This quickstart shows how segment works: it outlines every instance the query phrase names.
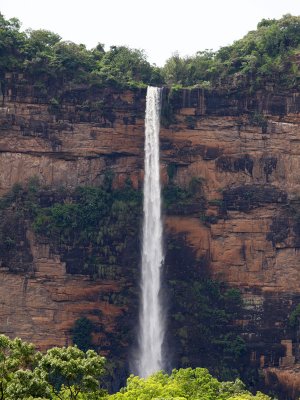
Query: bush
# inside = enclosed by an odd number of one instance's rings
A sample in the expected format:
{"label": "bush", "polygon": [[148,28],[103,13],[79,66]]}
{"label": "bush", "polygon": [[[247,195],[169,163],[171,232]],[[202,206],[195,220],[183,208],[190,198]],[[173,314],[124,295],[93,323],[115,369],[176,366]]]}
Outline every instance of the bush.
{"label": "bush", "polygon": [[291,313],[289,317],[289,325],[294,328],[298,327],[299,326],[300,318],[300,304],[298,304],[294,310]]}
{"label": "bush", "polygon": [[78,348],[84,351],[86,351],[93,348],[92,341],[92,333],[95,328],[93,323],[88,319],[84,317],[83,317],[76,320],[71,332],[73,340],[73,343],[78,346]]}

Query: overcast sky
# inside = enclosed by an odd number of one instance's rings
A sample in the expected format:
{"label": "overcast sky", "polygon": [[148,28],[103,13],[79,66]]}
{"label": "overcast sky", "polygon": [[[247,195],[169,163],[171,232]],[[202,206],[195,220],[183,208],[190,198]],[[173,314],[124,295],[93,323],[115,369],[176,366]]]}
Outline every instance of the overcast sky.
{"label": "overcast sky", "polygon": [[210,49],[217,50],[221,47],[229,44],[245,35],[250,30],[255,29],[258,22],[263,18],[279,18],[285,14],[300,15],[300,0],[147,0],[8,0],[1,0],[0,11],[6,18],[17,17],[22,23],[22,29],[47,29],[59,34],[63,39],[86,44],[88,48],[95,47],[98,42],[104,43],[107,50],[112,45],[126,45],[132,48],[145,49],[149,62],[161,65],[177,50],[182,56],[194,54],[198,50]]}

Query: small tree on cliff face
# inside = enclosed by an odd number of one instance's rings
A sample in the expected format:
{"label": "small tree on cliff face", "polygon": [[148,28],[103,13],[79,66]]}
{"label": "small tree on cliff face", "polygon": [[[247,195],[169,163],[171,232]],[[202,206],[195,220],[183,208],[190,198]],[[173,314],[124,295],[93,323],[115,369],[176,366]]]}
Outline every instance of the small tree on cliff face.
{"label": "small tree on cliff face", "polygon": [[88,319],[84,317],[83,317],[76,320],[74,326],[71,331],[73,338],[73,343],[78,346],[80,350],[86,351],[92,348],[92,331],[94,330],[94,326],[92,322]]}

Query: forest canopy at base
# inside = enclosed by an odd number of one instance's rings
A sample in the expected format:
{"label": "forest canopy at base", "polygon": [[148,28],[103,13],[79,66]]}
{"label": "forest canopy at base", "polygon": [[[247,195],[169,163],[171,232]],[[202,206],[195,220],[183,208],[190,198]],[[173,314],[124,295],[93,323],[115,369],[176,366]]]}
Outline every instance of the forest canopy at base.
{"label": "forest canopy at base", "polygon": [[79,400],[96,399],[115,400],[121,399],[134,400],[155,400],[188,400],[198,399],[211,400],[270,400],[268,396],[258,392],[255,396],[245,389],[245,385],[238,379],[234,382],[220,382],[209,374],[208,370],[203,368],[190,368],[175,370],[169,375],[160,371],[145,379],[131,375],[128,379],[126,387],[114,394],[108,394],[102,382],[104,377],[107,372],[105,368],[105,359],[92,350],[84,352],[75,346],[50,348],[45,354],[35,351],[34,346],[17,338],[11,339],[4,335],[0,335],[0,385],[1,399],[14,400],[52,399],[59,400]]}

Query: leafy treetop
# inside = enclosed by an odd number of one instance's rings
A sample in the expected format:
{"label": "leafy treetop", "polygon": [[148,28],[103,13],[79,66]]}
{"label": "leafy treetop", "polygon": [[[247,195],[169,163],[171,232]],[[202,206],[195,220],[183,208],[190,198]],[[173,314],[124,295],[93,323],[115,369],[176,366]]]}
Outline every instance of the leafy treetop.
{"label": "leafy treetop", "polygon": [[269,20],[263,19],[257,26],[257,30],[249,32],[246,36],[229,46],[222,47],[219,51],[215,52],[208,50],[198,52],[193,56],[181,58],[177,52],[167,61],[162,71],[163,76],[168,84],[180,84],[184,86],[199,85],[203,87],[217,87],[226,83],[232,86],[245,85],[255,90],[266,82],[270,82],[284,88],[296,87],[299,83],[300,27],[300,17],[287,14],[278,20],[274,19]]}
{"label": "leafy treetop", "polygon": [[271,400],[268,396],[258,392],[255,396],[245,389],[245,385],[238,379],[234,382],[220,382],[208,373],[207,369],[201,368],[194,369],[190,368],[175,370],[169,375],[161,371],[145,379],[133,375],[128,378],[127,386],[117,393],[109,395],[106,391],[100,388],[100,382],[105,372],[104,366],[105,359],[92,350],[84,352],[74,346],[49,349],[44,355],[35,351],[33,345],[25,342],[18,338],[12,340],[4,335],[0,335],[0,400],[44,400],[49,399],[58,400],[120,400],[124,399],[133,400],[195,400],[200,398],[204,400]]}
{"label": "leafy treetop", "polygon": [[236,41],[231,45],[223,47],[217,52],[209,50],[199,51],[193,56],[181,57],[177,52],[167,60],[163,69],[149,63],[143,50],[137,49],[131,49],[125,46],[111,46],[109,51],[104,51],[104,45],[100,42],[94,49],[88,50],[85,45],[62,40],[58,34],[45,30],[28,30],[23,33],[20,29],[21,25],[18,19],[14,18],[7,20],[0,13],[0,78],[4,76],[4,72],[24,72],[37,78],[46,78],[62,83],[73,81],[81,83],[109,85],[125,87],[166,84],[168,85],[195,86],[207,88],[230,87],[241,87],[255,90],[264,87],[266,83],[271,83],[279,88],[291,89],[299,86],[300,24],[300,17],[288,14],[279,19],[264,19],[258,23],[256,30],[250,32],[241,39]]}
{"label": "leafy treetop", "polygon": [[148,400],[152,399],[159,400],[194,400],[198,399],[207,400],[247,399],[268,400],[269,397],[260,393],[254,396],[246,390],[244,384],[238,379],[234,382],[220,382],[211,376],[207,370],[203,368],[187,368],[172,371],[171,375],[159,372],[145,379],[136,376],[132,376],[128,379],[126,387],[122,389],[119,393],[109,396],[109,400],[137,400]]}

